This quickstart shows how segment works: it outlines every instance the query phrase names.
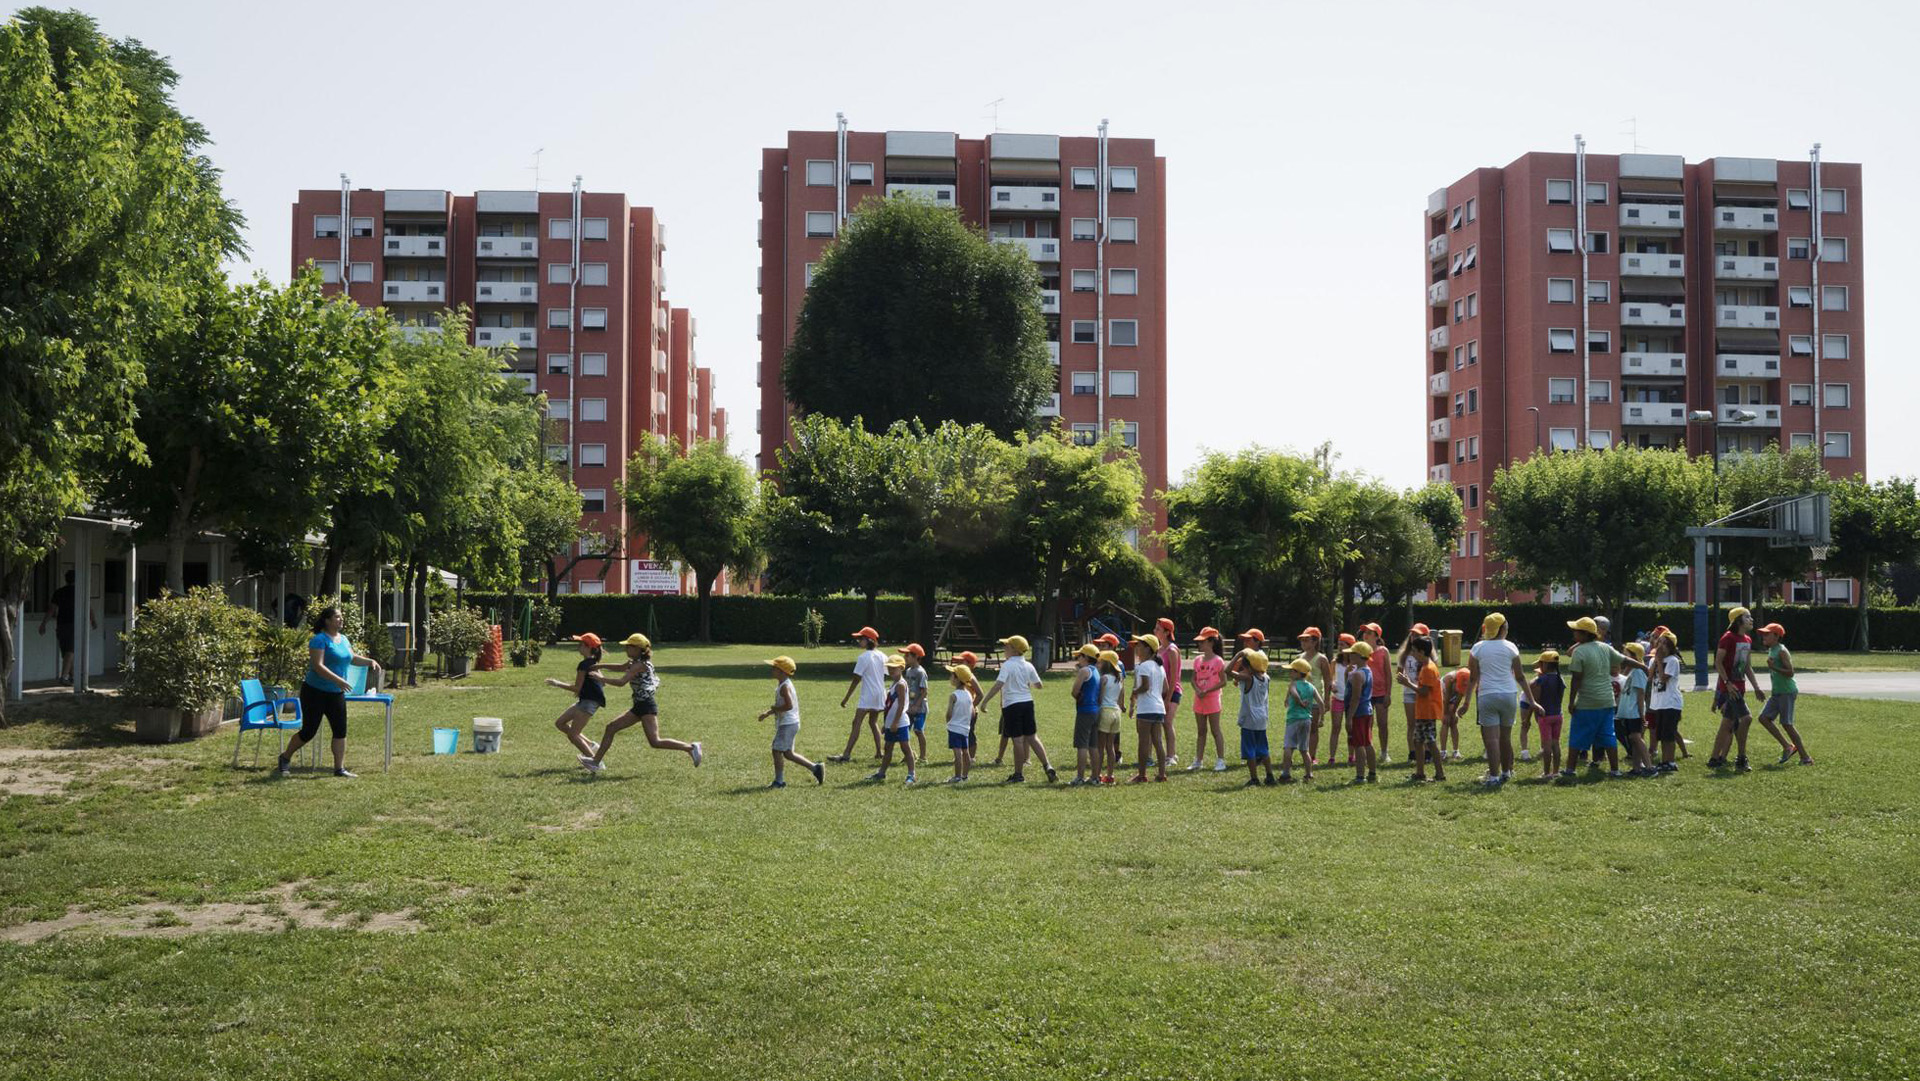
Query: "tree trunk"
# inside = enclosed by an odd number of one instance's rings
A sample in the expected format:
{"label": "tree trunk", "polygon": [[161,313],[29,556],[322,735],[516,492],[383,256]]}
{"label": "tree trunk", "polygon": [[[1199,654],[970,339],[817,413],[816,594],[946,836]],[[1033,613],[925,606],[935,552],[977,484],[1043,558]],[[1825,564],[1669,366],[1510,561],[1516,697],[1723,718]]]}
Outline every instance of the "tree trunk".
{"label": "tree trunk", "polygon": [[865,619],[868,626],[873,626],[877,621],[877,592],[870,589],[864,591],[865,603]]}
{"label": "tree trunk", "polygon": [[[1339,575],[1340,589],[1340,619],[1339,624],[1342,629],[1354,626],[1354,570],[1349,566],[1343,566]],[[1337,631],[1335,636],[1337,642]]]}
{"label": "tree trunk", "polygon": [[345,555],[344,542],[329,542],[323,567],[319,590],[320,595],[330,597],[338,596],[340,592],[342,571]]}
{"label": "tree trunk", "polygon": [[708,573],[695,569],[698,598],[698,640],[703,643],[712,642],[711,625],[711,590],[718,573]]}
{"label": "tree trunk", "polygon": [[1859,652],[1865,653],[1870,651],[1869,625],[1869,605],[1867,585],[1871,569],[1870,565],[1862,564],[1855,585],[1857,615],[1856,636]]}
{"label": "tree trunk", "polygon": [[7,697],[11,690],[10,682],[19,630],[14,623],[15,607],[22,599],[13,574],[5,575],[5,587],[0,589],[0,730],[7,727],[6,707]]}
{"label": "tree trunk", "polygon": [[425,560],[417,559],[409,566],[408,588],[413,591],[413,638],[416,648],[409,652],[408,686],[417,685],[417,660],[420,654],[419,645],[425,641],[425,637],[430,628],[430,616],[427,597],[428,566]]}
{"label": "tree trunk", "polygon": [[916,590],[914,611],[915,615],[914,640],[923,643],[931,640],[934,610],[937,602],[937,589],[930,583],[926,583]]}

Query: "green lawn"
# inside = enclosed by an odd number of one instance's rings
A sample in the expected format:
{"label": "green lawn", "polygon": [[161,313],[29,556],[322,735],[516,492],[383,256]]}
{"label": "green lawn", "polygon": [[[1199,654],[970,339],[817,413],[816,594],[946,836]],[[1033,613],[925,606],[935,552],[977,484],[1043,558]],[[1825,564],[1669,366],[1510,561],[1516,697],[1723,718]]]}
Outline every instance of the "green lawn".
{"label": "green lawn", "polygon": [[[1920,1061],[1920,860],[1915,841],[1920,714],[1912,705],[1809,698],[1799,712],[1819,765],[1775,770],[1758,728],[1754,773],[1713,776],[1700,767],[1711,732],[1703,698],[1688,698],[1696,755],[1675,778],[1481,790],[1464,762],[1444,787],[1411,788],[1398,760],[1378,784],[1242,790],[1238,772],[1114,790],[998,786],[1002,769],[965,788],[863,784],[867,763],[831,767],[823,790],[795,770],[785,791],[768,791],[766,647],[673,647],[662,652],[664,733],[706,741],[704,768],[624,735],[599,778],[585,777],[550,724],[567,699],[538,680],[567,673],[564,650],[535,671],[513,669],[401,694],[395,768],[379,772],[377,710],[355,707],[351,760],[360,780],[228,770],[232,736],[151,749],[69,707],[35,703],[11,714],[51,718],[0,733],[0,781],[64,772],[66,791],[0,802],[0,932],[83,905],[106,911],[147,903],[144,927],[174,938],[68,934],[0,949],[0,1076],[25,1078],[1054,1077],[1894,1078]],[[280,886],[344,919],[410,912],[417,933],[305,928],[269,934],[187,932],[198,904],[283,901]],[[848,651],[801,652],[802,754],[838,751]],[[506,718],[504,754],[424,755],[432,724],[465,725],[476,714]],[[1069,758],[1063,675],[1042,691],[1042,736]],[[33,747],[90,748],[50,759],[21,754]],[[947,775],[944,749],[923,776]]]}

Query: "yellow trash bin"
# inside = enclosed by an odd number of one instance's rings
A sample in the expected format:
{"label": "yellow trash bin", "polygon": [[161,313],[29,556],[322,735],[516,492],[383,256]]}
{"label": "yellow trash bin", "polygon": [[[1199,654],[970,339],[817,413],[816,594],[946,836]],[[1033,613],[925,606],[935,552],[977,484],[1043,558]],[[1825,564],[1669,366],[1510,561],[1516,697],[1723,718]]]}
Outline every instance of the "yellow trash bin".
{"label": "yellow trash bin", "polygon": [[1438,630],[1441,664],[1448,667],[1458,667],[1462,662],[1463,630]]}

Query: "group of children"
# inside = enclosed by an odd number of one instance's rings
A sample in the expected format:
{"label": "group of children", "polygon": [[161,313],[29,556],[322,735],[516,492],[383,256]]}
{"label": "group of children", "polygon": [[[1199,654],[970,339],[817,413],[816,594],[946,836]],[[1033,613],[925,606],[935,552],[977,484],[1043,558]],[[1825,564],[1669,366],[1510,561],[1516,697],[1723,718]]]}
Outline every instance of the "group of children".
{"label": "group of children", "polygon": [[[1673,772],[1688,746],[1680,734],[1682,665],[1674,632],[1656,626],[1648,640],[1613,650],[1604,617],[1569,622],[1575,643],[1567,657],[1544,650],[1527,680],[1497,612],[1488,617],[1469,666],[1442,675],[1431,629],[1416,623],[1390,662],[1378,623],[1338,637],[1330,656],[1317,626],[1299,633],[1300,652],[1285,667],[1279,773],[1275,773],[1268,733],[1271,696],[1266,634],[1254,627],[1238,635],[1230,660],[1220,630],[1201,629],[1190,671],[1197,744],[1188,771],[1200,770],[1211,737],[1217,773],[1227,770],[1221,720],[1225,687],[1238,688],[1239,756],[1248,769],[1247,787],[1292,783],[1296,762],[1305,781],[1344,754],[1358,784],[1377,782],[1377,767],[1388,762],[1389,677],[1401,687],[1412,782],[1445,781],[1445,762],[1461,760],[1459,724],[1478,695],[1478,720],[1488,747],[1488,785],[1512,779],[1514,754],[1508,737],[1518,699],[1520,761],[1534,759],[1528,741],[1538,725],[1543,778],[1570,779],[1588,754],[1595,769],[1604,753],[1612,777]],[[1168,618],[1151,633],[1131,636],[1123,662],[1119,637],[1108,633],[1078,649],[1070,689],[1076,769],[1068,785],[1114,785],[1122,762],[1122,717],[1132,717],[1137,740],[1133,783],[1165,782],[1176,758],[1174,718],[1182,696],[1183,659]],[[703,745],[661,738],[651,644],[641,633],[624,639],[625,663],[602,664],[602,639],[588,633],[576,637],[581,658],[573,681],[547,680],[577,699],[555,722],[589,771],[599,773],[617,732],[640,723],[651,747],[687,753],[695,767],[703,761]],[[996,697],[1001,699],[998,766],[1010,745],[1016,759],[1009,783],[1023,782],[1028,761],[1037,761],[1051,783],[1060,779],[1037,732],[1034,695],[1044,683],[1023,636],[1000,640],[1006,656],[991,687],[982,691],[979,657],[961,652],[947,668],[948,692],[943,721],[953,762],[948,784],[966,783],[978,756],[978,717]],[[841,706],[858,696],[845,748],[825,762],[849,762],[865,723],[881,765],[867,779],[884,783],[898,751],[910,786],[925,760],[930,681],[924,648],[912,643],[889,657],[871,626],[852,636],[863,645]],[[1773,696],[1759,691],[1752,662],[1750,612],[1735,608],[1719,647],[1715,711],[1723,720],[1709,766],[1722,767],[1737,740],[1736,770],[1747,771],[1745,687],[1750,683],[1765,706],[1758,720],[1783,746],[1780,763],[1813,761],[1794,725],[1795,670],[1779,623],[1759,629]],[[774,719],[772,787],[785,787],[785,765],[796,764],[824,784],[824,767],[795,752],[800,712],[791,656],[766,661],[775,682],[774,700],[758,719]],[[598,744],[583,737],[585,725],[606,702],[606,686],[632,686],[632,707],[607,724]]]}

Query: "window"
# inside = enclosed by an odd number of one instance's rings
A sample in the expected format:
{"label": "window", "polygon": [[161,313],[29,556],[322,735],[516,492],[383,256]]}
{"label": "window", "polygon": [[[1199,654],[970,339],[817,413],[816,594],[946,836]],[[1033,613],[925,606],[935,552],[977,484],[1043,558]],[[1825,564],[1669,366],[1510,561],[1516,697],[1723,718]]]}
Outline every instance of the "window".
{"label": "window", "polygon": [[559,285],[570,284],[571,265],[566,263],[548,263],[547,283]]}
{"label": "window", "polygon": [[1809,384],[1788,384],[1788,405],[1793,406],[1810,406],[1812,401],[1813,386]]}
{"label": "window", "polygon": [[1480,535],[1478,531],[1470,531],[1467,535],[1467,554],[1469,558],[1476,557],[1480,554]]}
{"label": "window", "polygon": [[340,280],[340,263],[336,260],[325,260],[314,263],[320,272],[323,283],[330,284],[338,284]]}
{"label": "window", "polygon": [[1097,424],[1083,423],[1074,423],[1071,428],[1072,440],[1076,445],[1089,446],[1098,442],[1099,433]]}
{"label": "window", "polygon": [[1833,604],[1852,604],[1852,581],[1848,579],[1825,579],[1823,583],[1825,587],[1827,602]]}
{"label": "window", "polygon": [[1553,353],[1573,353],[1576,348],[1575,330],[1571,328],[1554,328],[1549,330],[1549,351]]}
{"label": "window", "polygon": [[1115,370],[1108,372],[1108,392],[1110,397],[1138,397],[1138,372],[1130,370]]}
{"label": "window", "polygon": [[1478,294],[1475,292],[1469,294],[1466,299],[1467,305],[1467,317],[1472,318],[1479,316]]}
{"label": "window", "polygon": [[1453,347],[1454,370],[1462,370],[1465,366],[1465,347],[1463,345]]}
{"label": "window", "polygon": [[1097,179],[1095,167],[1072,167],[1070,171],[1070,182],[1072,187],[1076,189],[1091,189],[1095,187]]}
{"label": "window", "polygon": [[1071,292],[1094,292],[1097,286],[1097,272],[1092,269],[1073,269],[1071,273]]}
{"label": "window", "polygon": [[1465,462],[1465,440],[1455,440],[1454,445],[1454,461],[1456,464]]}
{"label": "window", "polygon": [[1096,219],[1090,218],[1075,218],[1070,220],[1070,239],[1076,241],[1092,241],[1097,239],[1096,224]]}
{"label": "window", "polygon": [[1546,183],[1546,202],[1551,205],[1570,205],[1573,201],[1573,195],[1574,185],[1572,180],[1564,179],[1548,179]]}
{"label": "window", "polygon": [[1828,311],[1846,311],[1849,307],[1849,287],[1843,286],[1827,285],[1822,287],[1822,309]]}
{"label": "window", "polygon": [[604,286],[608,284],[608,263],[584,263],[581,270],[582,276],[581,284],[588,286]]}
{"label": "window", "polygon": [[1478,452],[1479,448],[1479,437],[1476,435],[1468,438],[1467,443],[1468,461],[1477,460],[1479,456]]}
{"label": "window", "polygon": [[1813,437],[1811,432],[1795,432],[1790,434],[1790,440],[1789,449],[1798,449],[1813,446]]}
{"label": "window", "polygon": [[1477,259],[1477,245],[1469,245],[1464,254],[1464,262],[1463,267],[1466,269],[1471,269],[1476,265]]}
{"label": "window", "polygon": [[1452,321],[1457,324],[1463,321],[1465,317],[1465,297],[1454,300],[1452,307]]}
{"label": "window", "polygon": [[1470,223],[1477,220],[1477,200],[1474,198],[1467,198],[1465,205],[1465,220]]}
{"label": "window", "polygon": [[580,358],[580,376],[605,376],[607,372],[607,353],[583,353]]}
{"label": "window", "polygon": [[1548,399],[1551,404],[1573,403],[1575,399],[1576,380],[1569,378],[1561,378],[1557,377],[1548,379]]}
{"label": "window", "polygon": [[1125,268],[1111,268],[1109,272],[1109,291],[1115,295],[1137,295],[1137,270]]}
{"label": "window", "polygon": [[1469,509],[1476,508],[1479,506],[1479,491],[1477,483],[1468,487],[1468,493],[1466,504]]}
{"label": "window", "polygon": [[350,222],[351,236],[358,238],[368,238],[373,236],[373,219],[369,217],[351,217]]}
{"label": "window", "polygon": [[1071,341],[1075,343],[1089,344],[1097,342],[1097,322],[1092,320],[1073,320],[1070,325]]}
{"label": "window", "polygon": [[587,398],[580,401],[580,420],[584,422],[604,422],[607,418],[607,401],[603,398]]}
{"label": "window", "polygon": [[1611,331],[1590,331],[1588,335],[1588,348],[1591,353],[1605,354],[1611,352]]}
{"label": "window", "polygon": [[371,262],[352,262],[350,266],[350,282],[364,283],[373,281],[372,266]]}
{"label": "window", "polygon": [[1477,388],[1469,388],[1466,394],[1466,410],[1468,414],[1473,414],[1478,412],[1478,393]]}
{"label": "window", "polygon": [[1109,344],[1116,347],[1138,345],[1138,321],[1129,319],[1109,319]]}
{"label": "window", "polygon": [[581,328],[589,330],[605,330],[607,325],[607,308],[582,308],[581,313]]}
{"label": "window", "polygon": [[1821,244],[1821,261],[1845,263],[1848,259],[1848,242],[1846,237],[1823,237]]}
{"label": "window", "polygon": [[1788,339],[1789,354],[1793,356],[1811,356],[1813,351],[1813,341],[1811,335],[1790,335]]}
{"label": "window", "polygon": [[1588,442],[1590,447],[1602,450],[1609,449],[1612,444],[1612,432],[1608,430],[1595,430],[1590,432]]}
{"label": "window", "polygon": [[805,217],[806,235],[810,237],[832,237],[835,233],[835,214],[830,211],[807,211]]}
{"label": "window", "polygon": [[550,419],[560,421],[571,420],[571,402],[566,399],[549,399],[547,405],[547,414]]}
{"label": "window", "polygon": [[1811,203],[1811,193],[1809,189],[1799,188],[1788,189],[1787,196],[1787,207],[1791,210],[1803,210],[1810,209]]}
{"label": "window", "polygon": [[1788,302],[1790,308],[1812,308],[1812,291],[1811,286],[1788,286]]}
{"label": "window", "polygon": [[1550,303],[1573,303],[1575,296],[1575,280],[1571,278],[1548,278],[1548,299]]}
{"label": "window", "polygon": [[569,309],[561,308],[553,308],[548,310],[547,316],[547,326],[551,328],[568,328],[571,324],[571,314]]}
{"label": "window", "polygon": [[563,375],[568,373],[571,367],[571,358],[569,354],[561,353],[555,353],[547,355],[547,370],[549,374]]}
{"label": "window", "polygon": [[1587,182],[1586,187],[1586,203],[1593,205],[1605,205],[1608,201],[1608,184],[1604,182]]}
{"label": "window", "polygon": [[1452,276],[1458,276],[1463,272],[1465,264],[1465,254],[1462,252],[1454,256],[1450,266],[1450,272]]}
{"label": "window", "polygon": [[1117,243],[1135,243],[1137,239],[1137,219],[1132,217],[1115,217],[1109,219],[1108,240]]}
{"label": "window", "polygon": [[1822,347],[1823,355],[1828,359],[1850,359],[1850,334],[1824,334],[1822,338]]}
{"label": "window", "polygon": [[818,264],[812,262],[805,264],[804,274],[805,286],[810,288],[814,279],[816,269]]}
{"label": "window", "polygon": [[1070,374],[1070,393],[1074,396],[1093,396],[1098,394],[1098,373],[1090,371],[1077,371]]}
{"label": "window", "polygon": [[1611,401],[1611,380],[1593,380],[1588,383],[1588,401],[1604,403]]}
{"label": "window", "polygon": [[1590,302],[1604,304],[1610,302],[1610,282],[1605,280],[1588,280],[1586,287],[1587,298]]}
{"label": "window", "polygon": [[1465,416],[1465,392],[1459,392],[1454,395],[1453,406],[1453,416]]}
{"label": "window", "polygon": [[582,240],[606,240],[608,236],[608,221],[605,217],[582,218]]}
{"label": "window", "polygon": [[1847,201],[1845,189],[1829,188],[1821,188],[1820,193],[1820,209],[1822,213],[1843,214],[1847,212]]}
{"label": "window", "polygon": [[873,185],[875,178],[875,171],[874,164],[870,162],[851,162],[848,166],[848,185]]}
{"label": "window", "polygon": [[1839,409],[1850,408],[1850,384],[1842,383],[1828,383],[1823,385],[1823,404],[1826,408]]}
{"label": "window", "polygon": [[1109,185],[1111,191],[1136,191],[1138,186],[1137,178],[1138,172],[1136,167],[1126,166],[1110,167],[1109,173],[1110,181]]}
{"label": "window", "polygon": [[1787,260],[1805,261],[1810,259],[1811,243],[1808,238],[1790,238],[1787,243]]}
{"label": "window", "polygon": [[339,215],[315,215],[313,219],[313,235],[317,238],[336,238],[340,236],[341,222]]}
{"label": "window", "polygon": [[1478,349],[1477,340],[1467,342],[1467,363],[1469,366],[1476,365],[1478,361]]}
{"label": "window", "polygon": [[606,462],[606,445],[601,443],[584,443],[579,446],[580,456],[580,466],[604,466]]}
{"label": "window", "polygon": [[1555,451],[1573,451],[1577,445],[1577,429],[1571,428],[1549,428],[1549,444],[1551,449]]}
{"label": "window", "polygon": [[570,461],[570,446],[563,444],[547,444],[546,451],[548,461],[563,463]]}
{"label": "window", "polygon": [[1595,231],[1587,233],[1587,251],[1592,254],[1607,254],[1609,250],[1609,233],[1602,231]]}
{"label": "window", "polygon": [[1851,434],[1847,432],[1827,432],[1825,438],[1823,456],[1827,458],[1851,458]]}
{"label": "window", "polygon": [[588,513],[597,513],[604,512],[606,508],[606,490],[601,488],[587,488],[579,490],[582,498],[582,511]]}
{"label": "window", "polygon": [[550,218],[549,223],[549,240],[572,240],[572,222],[570,218]]}
{"label": "window", "polygon": [[1450,219],[1450,229],[1457,230],[1462,227],[1463,221],[1464,210],[1463,206],[1456,206],[1452,208]]}
{"label": "window", "polygon": [[1571,253],[1575,250],[1574,239],[1574,231],[1570,229],[1547,229],[1546,234],[1549,253]]}

